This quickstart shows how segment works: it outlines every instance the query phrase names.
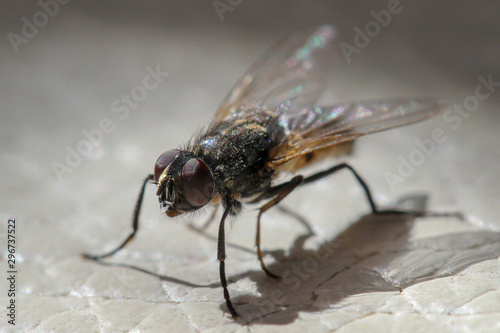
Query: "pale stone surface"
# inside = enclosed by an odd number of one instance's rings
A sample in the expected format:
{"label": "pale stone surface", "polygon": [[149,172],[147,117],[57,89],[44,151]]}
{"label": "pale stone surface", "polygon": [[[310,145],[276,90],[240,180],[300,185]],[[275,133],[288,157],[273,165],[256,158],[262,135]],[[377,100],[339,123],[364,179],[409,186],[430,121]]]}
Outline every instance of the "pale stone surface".
{"label": "pale stone surface", "polygon": [[[428,209],[465,211],[468,219],[447,218],[407,219],[399,217],[365,215],[369,208],[352,176],[343,173],[296,191],[283,204],[303,216],[315,231],[313,236],[295,218],[275,210],[263,216],[263,248],[269,269],[283,276],[282,281],[269,280],[260,269],[254,250],[256,207],[249,207],[227,226],[227,271],[232,299],[242,318],[236,322],[229,317],[220,288],[216,252],[217,222],[202,235],[187,227],[188,223],[203,224],[209,213],[171,220],[159,213],[154,186],[147,187],[139,235],[127,248],[101,264],[81,259],[81,252],[100,253],[113,248],[126,237],[131,227],[129,222],[142,177],[151,172],[158,154],[187,141],[210,117],[235,80],[266,47],[282,35],[279,31],[263,34],[251,29],[234,30],[218,20],[216,12],[183,14],[213,18],[212,28],[181,29],[128,25],[125,15],[113,23],[69,4],[16,55],[6,41],[2,41],[0,97],[2,104],[0,174],[2,179],[1,238],[2,266],[6,267],[5,237],[7,218],[17,219],[17,326],[6,324],[7,279],[0,279],[0,331],[71,332],[354,332],[491,332],[500,330],[500,239],[497,201],[499,197],[498,156],[500,91],[496,91],[456,129],[440,116],[426,122],[361,139],[353,156],[348,159],[368,181],[381,206],[409,196],[416,202],[428,196]],[[455,104],[474,94],[478,75],[498,74],[486,66],[478,69],[473,62],[462,66],[472,80],[456,78],[428,59],[405,44],[405,20],[411,20],[413,14],[400,13],[402,21],[396,21],[349,66],[341,65],[327,100],[345,100],[392,96],[438,95]],[[59,182],[50,163],[65,160],[68,146],[74,149],[85,137],[81,131],[93,129],[106,117],[116,126],[93,152]],[[402,182],[391,188],[385,177],[387,171],[397,174],[400,156],[407,159],[416,148],[414,140],[427,140],[438,127],[449,137]],[[122,120],[112,110],[113,101],[142,83],[148,69],[158,66],[170,75]],[[23,14],[31,18],[38,6],[15,9],[1,32],[19,31]],[[228,15],[243,18],[247,9],[244,4]],[[450,54],[450,63],[460,62],[457,58]],[[327,160],[319,169],[336,162]]]}

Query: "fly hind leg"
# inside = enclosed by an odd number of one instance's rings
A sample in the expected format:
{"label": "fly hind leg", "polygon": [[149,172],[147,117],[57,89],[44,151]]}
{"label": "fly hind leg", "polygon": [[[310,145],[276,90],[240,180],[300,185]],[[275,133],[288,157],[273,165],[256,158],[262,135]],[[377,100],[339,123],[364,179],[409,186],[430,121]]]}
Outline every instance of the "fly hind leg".
{"label": "fly hind leg", "polygon": [[307,184],[333,174],[339,171],[344,169],[348,169],[354,176],[362,188],[364,192],[371,209],[372,214],[381,215],[395,214],[408,215],[419,217],[454,217],[463,218],[463,214],[459,212],[437,212],[396,210],[394,209],[382,210],[377,207],[374,201],[373,197],[367,184],[361,177],[351,166],[346,163],[341,163],[341,164],[334,166],[331,168],[321,172],[312,175],[304,179],[303,184]]}

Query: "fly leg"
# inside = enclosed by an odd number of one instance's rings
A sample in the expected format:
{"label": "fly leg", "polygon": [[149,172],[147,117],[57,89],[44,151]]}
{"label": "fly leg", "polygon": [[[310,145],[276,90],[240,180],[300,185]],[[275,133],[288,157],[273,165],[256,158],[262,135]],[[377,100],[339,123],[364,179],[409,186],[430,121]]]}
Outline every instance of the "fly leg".
{"label": "fly leg", "polygon": [[276,208],[279,210],[284,214],[288,215],[296,220],[307,229],[308,234],[312,235],[315,233],[314,232],[308,221],[302,216],[290,209],[281,205],[280,205]]}
{"label": "fly leg", "polygon": [[312,175],[304,179],[303,184],[307,184],[315,181],[327,176],[331,175],[340,170],[347,169],[352,172],[358,182],[362,188],[370,206],[372,214],[382,215],[387,214],[394,214],[409,215],[419,217],[454,217],[463,218],[463,214],[459,212],[435,212],[415,211],[393,210],[382,210],[377,207],[373,199],[373,197],[367,184],[353,168],[349,165],[345,163],[341,163],[341,164],[334,166],[331,168],[321,172]]}
{"label": "fly leg", "polygon": [[239,315],[235,310],[230,299],[230,297],[227,286],[227,281],[225,273],[225,261],[226,257],[225,248],[225,235],[224,224],[227,217],[232,208],[231,202],[230,204],[229,202],[224,212],[219,226],[217,246],[217,258],[219,261],[219,265],[220,279],[223,290],[224,297],[229,311],[233,317],[238,317]]}
{"label": "fly leg", "polygon": [[[266,275],[275,279],[279,279],[281,277],[270,272],[265,265],[260,247],[260,225],[261,215],[266,211],[277,204],[297,187],[302,184],[304,180],[304,176],[296,176],[289,182],[279,185],[280,190],[276,196],[270,201],[261,207],[258,215],[257,226],[256,239],[256,243],[258,258],[260,262],[262,268]],[[269,189],[274,192],[274,189]]]}
{"label": "fly leg", "polygon": [[92,260],[97,260],[105,258],[110,256],[114,254],[125,247],[135,236],[138,230],[139,222],[139,217],[144,195],[146,184],[155,177],[151,174],[146,177],[143,182],[136,204],[133,215],[133,220],[132,224],[133,230],[129,235],[118,247],[113,250],[108,252],[101,255],[93,255],[84,253],[82,254],[84,258]]}

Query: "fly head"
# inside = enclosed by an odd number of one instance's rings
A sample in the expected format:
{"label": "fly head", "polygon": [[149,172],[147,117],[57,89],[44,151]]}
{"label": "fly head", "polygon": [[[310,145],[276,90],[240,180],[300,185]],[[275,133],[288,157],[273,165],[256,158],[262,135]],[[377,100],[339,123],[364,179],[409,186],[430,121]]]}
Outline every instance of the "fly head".
{"label": "fly head", "polygon": [[164,152],[156,161],[154,173],[154,180],[158,185],[157,194],[160,203],[166,210],[166,214],[171,217],[196,210],[206,205],[213,198],[215,187],[215,182],[213,174],[208,165],[201,159],[193,155],[191,152],[175,149]]}

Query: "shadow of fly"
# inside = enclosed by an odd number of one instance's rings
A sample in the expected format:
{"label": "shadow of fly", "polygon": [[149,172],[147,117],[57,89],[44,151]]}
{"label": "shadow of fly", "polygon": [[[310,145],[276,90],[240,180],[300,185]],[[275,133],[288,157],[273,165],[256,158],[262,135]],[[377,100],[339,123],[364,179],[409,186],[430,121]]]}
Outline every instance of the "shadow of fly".
{"label": "shadow of fly", "polygon": [[[329,24],[308,31],[292,34],[278,42],[258,59],[236,84],[221,104],[211,123],[184,149],[172,149],[161,154],[154,167],[154,173],[146,177],[141,188],[133,215],[132,232],[120,245],[110,252],[100,255],[83,254],[87,259],[98,260],[112,255],[126,246],[134,237],[138,230],[140,212],[146,183],[156,183],[159,201],[167,216],[172,217],[195,211],[207,205],[222,206],[223,212],[218,231],[217,256],[220,267],[220,279],[227,308],[233,317],[239,316],[230,299],[225,272],[225,222],[228,215],[236,215],[241,211],[242,203],[264,203],[260,208],[257,220],[256,242],[257,256],[263,271],[270,277],[276,279],[281,277],[269,271],[263,260],[260,244],[260,223],[262,214],[279,203],[296,188],[310,183],[343,170],[349,170],[362,188],[373,214],[410,214],[416,216],[460,216],[455,213],[435,213],[412,211],[381,210],[377,207],[367,184],[349,164],[342,163],[320,172],[306,176],[298,174],[301,170],[326,157],[340,157],[351,151],[354,140],[364,135],[414,123],[436,115],[444,109],[443,103],[427,98],[408,98],[339,103],[335,105],[321,106],[315,104],[324,90],[335,64],[339,59],[339,33]],[[278,174],[296,174],[288,180],[278,183]]]}

